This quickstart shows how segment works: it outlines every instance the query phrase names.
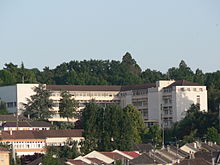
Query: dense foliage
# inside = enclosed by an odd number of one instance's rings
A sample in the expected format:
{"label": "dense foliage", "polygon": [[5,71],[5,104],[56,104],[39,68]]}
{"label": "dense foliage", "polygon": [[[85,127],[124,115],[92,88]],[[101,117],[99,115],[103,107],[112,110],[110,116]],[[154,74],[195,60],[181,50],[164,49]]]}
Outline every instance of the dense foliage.
{"label": "dense foliage", "polygon": [[34,92],[37,93],[29,97],[31,99],[27,98],[27,104],[24,104],[25,112],[24,110],[24,115],[31,118],[32,119],[40,119],[45,120],[49,118],[50,118],[53,113],[51,110],[53,103],[53,102],[49,97],[51,96],[51,92],[47,90],[46,90],[44,85],[40,84],[40,85],[34,88]]}
{"label": "dense foliage", "polygon": [[0,100],[0,115],[4,115],[8,114],[7,107],[6,108],[6,103]]}
{"label": "dense foliage", "polygon": [[59,106],[59,113],[61,117],[66,118],[67,118],[68,122],[70,118],[76,117],[76,109],[78,108],[78,104],[75,100],[71,98],[72,96],[69,92],[65,91],[64,90],[61,94],[61,96]]}
{"label": "dense foliage", "polygon": [[110,104],[105,107],[101,107],[92,101],[91,103],[88,103],[85,109],[82,114],[82,120],[84,131],[85,142],[82,145],[82,153],[88,153],[93,150],[106,151],[111,151],[115,149],[124,150],[131,150],[134,143],[141,143],[141,137],[145,132],[144,124],[142,117],[140,113],[137,109],[130,105],[122,109],[119,105],[114,104]]}
{"label": "dense foliage", "polygon": [[215,112],[206,112],[200,111],[199,106],[200,105],[195,105],[193,103],[187,112],[185,118],[179,122],[174,124],[173,128],[166,130],[166,141],[171,141],[175,139],[175,141],[177,140],[181,140],[183,144],[185,143],[192,142],[196,140],[208,140],[218,142],[216,133],[216,131],[218,135],[218,132],[216,128],[218,128],[218,114]]}
{"label": "dense foliage", "polygon": [[130,53],[127,53],[123,56],[122,61],[96,60],[72,61],[63,63],[57,66],[53,69],[46,67],[41,71],[36,68],[30,69],[25,68],[23,63],[19,66],[11,63],[5,64],[5,66],[0,72],[0,86],[24,82],[25,83],[32,83],[72,85],[121,85],[136,84],[154,82],[158,80],[165,79],[183,80],[187,80],[199,83],[208,86],[209,110],[214,112],[218,111],[219,106],[220,102],[220,70],[212,73],[203,73],[202,70],[198,69],[194,72],[182,59],[178,67],[173,67],[168,69],[167,73],[163,73],[159,71],[148,69],[142,71],[140,67],[132,57]]}

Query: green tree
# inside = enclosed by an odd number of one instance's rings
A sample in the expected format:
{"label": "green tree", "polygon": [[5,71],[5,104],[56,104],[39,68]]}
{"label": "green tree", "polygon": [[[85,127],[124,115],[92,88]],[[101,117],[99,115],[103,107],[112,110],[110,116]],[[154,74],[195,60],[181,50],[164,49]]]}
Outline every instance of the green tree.
{"label": "green tree", "polygon": [[137,131],[143,131],[143,120],[141,119],[139,114],[133,106],[129,106],[123,109],[118,105],[114,104],[110,104],[105,107],[99,107],[96,103],[92,102],[87,105],[82,114],[82,121],[84,130],[84,134],[85,140],[82,147],[82,153],[86,153],[93,150],[107,151],[111,151],[115,149],[124,150],[131,150],[135,142],[141,142],[141,136],[142,132]]}
{"label": "green tree", "polygon": [[150,126],[149,129],[148,133],[144,136],[147,136],[145,137],[147,141],[147,142],[151,142],[156,146],[161,146],[162,144],[163,139],[161,138],[163,138],[162,135],[162,129],[158,126],[160,125],[152,125],[154,126]]}
{"label": "green tree", "polygon": [[27,99],[27,104],[24,104],[24,109],[25,107],[24,114],[26,116],[28,116],[33,119],[39,119],[46,120],[52,116],[53,112],[51,111],[52,109],[53,102],[50,98],[51,94],[51,92],[47,90],[43,84],[39,84],[39,86],[38,86],[33,89],[35,93],[34,95],[30,96],[30,99]]}
{"label": "green tree", "polygon": [[92,100],[91,102],[87,104],[82,113],[82,122],[83,128],[84,130],[83,135],[85,139],[86,140],[82,142],[81,152],[85,154],[86,154],[92,151],[97,149],[98,134],[97,121],[98,120],[96,114],[97,116],[97,112],[101,107]]}
{"label": "green tree", "polygon": [[4,102],[0,100],[0,115],[4,115],[8,114],[7,108],[5,102]]}
{"label": "green tree", "polygon": [[191,130],[190,134],[183,137],[183,141],[181,142],[182,144],[191,143],[195,141],[196,139],[196,137],[197,129],[196,129],[192,131]]}
{"label": "green tree", "polygon": [[60,160],[60,159],[53,157],[54,156],[50,153],[46,154],[43,158],[42,163],[42,165],[62,165],[61,161]]}
{"label": "green tree", "polygon": [[189,68],[185,62],[185,61],[182,60],[179,65],[179,68],[177,68],[173,67],[168,70],[167,75],[168,79],[180,80],[184,80],[193,81],[194,75],[193,70],[192,72],[191,68]]}
{"label": "green tree", "polygon": [[141,144],[142,142],[142,138],[145,133],[146,133],[146,129],[144,123],[143,118],[139,110],[137,109],[133,106],[129,104],[130,105],[128,105],[123,109],[124,113],[127,113],[128,119],[131,123],[132,127],[132,132],[133,132],[132,134],[134,139],[134,143]]}
{"label": "green tree", "polygon": [[77,147],[77,141],[73,141],[72,139],[69,139],[66,144],[67,145],[62,146],[60,150],[59,156],[60,158],[64,158],[73,159],[79,156],[80,154]]}
{"label": "green tree", "polygon": [[216,128],[212,127],[207,129],[206,138],[207,140],[213,142],[217,142],[219,145],[220,139],[220,135],[219,137],[218,130]]}
{"label": "green tree", "polygon": [[69,92],[65,91],[64,90],[61,94],[61,96],[59,106],[59,113],[61,117],[66,118],[67,118],[67,119],[69,123],[69,119],[75,117],[76,117],[76,111],[78,107],[78,103],[73,99],[71,98],[72,96]]}
{"label": "green tree", "polygon": [[6,85],[11,85],[16,83],[16,80],[12,73],[7,70],[0,70],[0,84],[1,86]]}

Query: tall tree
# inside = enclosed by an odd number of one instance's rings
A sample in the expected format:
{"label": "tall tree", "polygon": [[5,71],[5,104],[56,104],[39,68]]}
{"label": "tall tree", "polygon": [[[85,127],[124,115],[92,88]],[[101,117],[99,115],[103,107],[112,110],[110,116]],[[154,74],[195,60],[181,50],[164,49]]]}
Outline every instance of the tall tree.
{"label": "tall tree", "polygon": [[129,104],[130,105],[128,105],[123,109],[124,113],[126,113],[128,117],[128,120],[131,122],[134,141],[134,143],[140,144],[141,142],[142,144],[142,136],[146,133],[146,129],[144,123],[143,118],[139,110],[137,109],[133,106]]}
{"label": "tall tree", "polygon": [[61,96],[59,106],[59,113],[61,117],[66,118],[67,118],[67,119],[69,123],[69,119],[77,116],[76,113],[76,111],[78,107],[78,103],[73,99],[72,100],[72,95],[68,92],[67,91],[63,91],[61,94]]}
{"label": "tall tree", "polygon": [[207,140],[213,142],[217,142],[219,145],[220,141],[220,136],[217,129],[213,127],[207,129],[206,138]]}
{"label": "tall tree", "polygon": [[85,139],[85,140],[82,145],[81,150],[84,154],[86,154],[92,151],[97,149],[97,145],[98,137],[97,139],[98,134],[97,121],[97,112],[101,107],[92,100],[91,102],[87,104],[82,113],[82,122],[83,128],[84,130],[83,135]]}
{"label": "tall tree", "polygon": [[0,115],[4,115],[8,114],[7,108],[5,102],[4,102],[0,100]]}
{"label": "tall tree", "polygon": [[96,149],[102,151],[110,151],[115,149],[124,150],[131,150],[135,142],[141,142],[141,135],[143,127],[143,120],[141,120],[140,115],[131,105],[123,109],[119,105],[113,104],[108,105],[105,107],[100,107],[95,103],[93,102],[88,104],[83,112],[83,124],[85,141],[83,145],[83,153],[87,148],[87,151]]}
{"label": "tall tree", "polygon": [[43,84],[39,84],[39,86],[35,87],[34,90],[35,94],[31,96],[30,95],[30,99],[27,99],[27,104],[24,104],[24,115],[34,119],[41,119],[45,120],[51,117],[53,113],[51,110],[52,110],[53,101],[50,99],[51,93],[49,90],[45,89],[45,87]]}

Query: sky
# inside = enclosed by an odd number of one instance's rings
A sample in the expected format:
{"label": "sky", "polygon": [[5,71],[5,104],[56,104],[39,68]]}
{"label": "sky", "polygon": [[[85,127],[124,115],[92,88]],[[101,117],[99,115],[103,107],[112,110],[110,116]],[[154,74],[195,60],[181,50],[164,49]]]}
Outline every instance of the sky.
{"label": "sky", "polygon": [[26,68],[37,68],[41,70],[48,65],[51,69],[64,62],[68,62],[72,60],[88,60],[92,59],[107,60],[121,60],[123,56],[126,52],[130,52],[132,56],[140,66],[144,70],[148,68],[165,72],[172,67],[177,67],[182,58],[192,70],[199,68],[206,72],[213,72],[220,69],[220,0],[116,0],[9,0],[0,0],[0,68],[2,69],[5,63],[11,62],[15,64],[19,65],[23,62]]}

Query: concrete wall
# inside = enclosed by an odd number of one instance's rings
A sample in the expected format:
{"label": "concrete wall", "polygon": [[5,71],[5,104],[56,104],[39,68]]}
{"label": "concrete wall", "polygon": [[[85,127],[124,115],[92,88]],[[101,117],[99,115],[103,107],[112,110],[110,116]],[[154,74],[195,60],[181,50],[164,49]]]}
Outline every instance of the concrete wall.
{"label": "concrete wall", "polygon": [[0,165],[9,165],[9,152],[5,151],[0,151]]}
{"label": "concrete wall", "polygon": [[33,89],[39,85],[40,84],[17,84],[17,103],[18,113],[21,114],[24,108],[23,103],[27,104],[25,103],[27,103],[27,98],[30,99],[30,96],[34,95],[36,93],[32,90],[35,90]]}
{"label": "concrete wall", "polygon": [[[199,97],[200,101],[200,110],[208,112],[207,101],[207,92],[206,87],[202,86],[178,86],[173,90],[177,91],[175,93],[176,100],[175,101],[175,105],[176,105],[174,110],[177,112],[176,121],[179,121],[185,117],[186,113],[186,112],[190,107],[193,104],[197,104],[197,100]],[[183,90],[184,88],[184,92]]]}
{"label": "concrete wall", "polygon": [[6,86],[0,87],[0,96],[1,100],[5,102],[6,103],[6,107],[7,105],[7,103],[12,103],[12,107],[8,107],[7,108],[10,113],[16,113],[17,111],[17,87],[16,85],[12,85],[10,86]]}

